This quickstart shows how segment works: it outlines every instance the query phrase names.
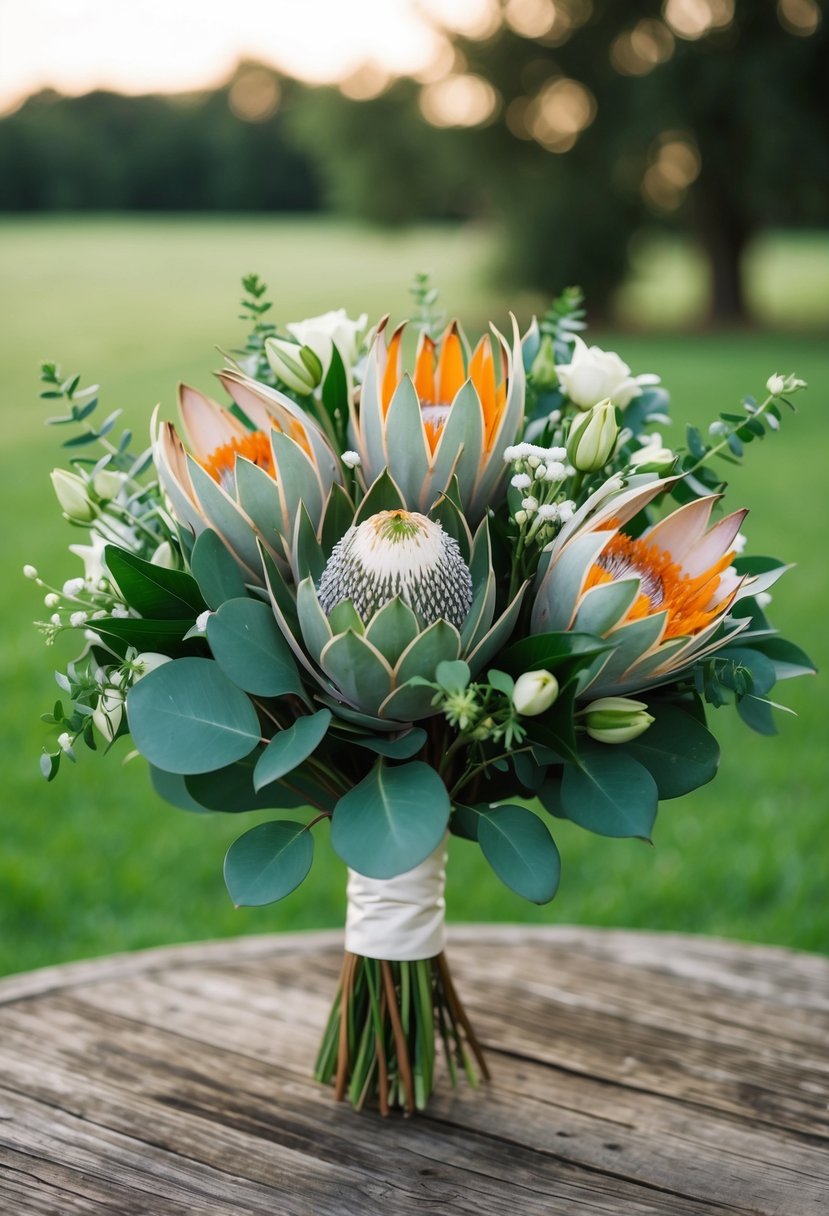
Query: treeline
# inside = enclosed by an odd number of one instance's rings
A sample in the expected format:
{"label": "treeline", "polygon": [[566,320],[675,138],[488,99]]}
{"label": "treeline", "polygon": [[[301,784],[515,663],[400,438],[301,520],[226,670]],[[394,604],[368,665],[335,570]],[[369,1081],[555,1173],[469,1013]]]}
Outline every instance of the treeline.
{"label": "treeline", "polygon": [[[290,115],[302,86],[272,76],[274,96],[279,96],[278,109],[256,121],[245,120],[231,109],[233,82],[215,91],[190,95],[129,97],[99,90],[74,99],[44,92],[29,99],[20,109],[0,121],[0,210],[7,212],[105,210],[304,212],[317,210],[322,204],[314,158],[289,134]],[[255,69],[261,82],[265,69]]]}

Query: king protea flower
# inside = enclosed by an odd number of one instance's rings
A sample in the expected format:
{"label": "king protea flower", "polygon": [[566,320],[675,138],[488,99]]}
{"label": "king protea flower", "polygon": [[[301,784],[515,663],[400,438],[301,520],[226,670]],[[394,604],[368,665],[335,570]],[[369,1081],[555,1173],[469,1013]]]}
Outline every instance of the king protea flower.
{"label": "king protea flower", "polygon": [[471,355],[457,323],[452,323],[437,344],[425,332],[420,335],[412,374],[403,371],[402,348],[405,324],[395,330],[387,344],[385,322],[380,325],[367,362],[359,405],[354,407],[352,425],[364,475],[369,483],[387,469],[402,493],[408,508],[426,512],[456,477],[461,501],[466,517],[475,524],[493,502],[506,473],[502,456],[504,448],[514,443],[523,421],[525,381],[518,328],[513,318],[514,337],[512,347],[494,328],[495,345],[489,336],[483,337]]}
{"label": "king protea flower", "polygon": [[231,369],[219,374],[219,378],[250,425],[192,387],[179,386],[179,408],[189,454],[172,423],[160,421],[156,410],[153,420],[153,454],[161,484],[179,521],[197,533],[209,526],[219,534],[253,582],[263,582],[257,540],[282,566],[286,565],[299,506],[303,503],[314,526],[318,525],[333,484],[341,479],[340,464],[318,425],[286,396]]}
{"label": "king protea flower", "polygon": [[276,571],[266,565],[274,613],[298,660],[319,686],[318,698],[342,717],[386,732],[434,713],[432,680],[438,663],[464,658],[474,674],[489,662],[513,631],[525,588],[518,593],[499,618],[494,619],[495,583],[487,524],[482,522],[473,540],[463,524],[457,541],[434,519],[403,509],[385,509],[352,524],[321,565],[318,583],[309,575],[298,584],[296,599],[296,628],[289,622]]}
{"label": "king protea flower", "polygon": [[679,672],[723,645],[749,624],[748,620],[727,620],[728,611],[738,599],[762,591],[782,573],[781,569],[753,578],[740,578],[731,565],[735,552],[731,547],[747,511],[738,510],[709,527],[712,509],[721,496],[715,494],[684,505],[638,536],[627,535],[623,526],[672,482],[641,475],[622,491],[599,490],[566,524],[548,550],[549,560],[539,578],[531,623],[532,633],[567,631],[591,633],[612,640],[613,648],[598,658],[585,674],[579,695],[598,698],[639,690],[674,679]]}

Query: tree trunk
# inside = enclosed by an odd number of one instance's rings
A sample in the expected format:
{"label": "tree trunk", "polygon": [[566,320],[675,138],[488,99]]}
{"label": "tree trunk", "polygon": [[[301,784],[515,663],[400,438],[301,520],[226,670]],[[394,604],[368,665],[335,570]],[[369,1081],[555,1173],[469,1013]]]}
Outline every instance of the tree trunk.
{"label": "tree trunk", "polygon": [[742,269],[742,258],[752,234],[752,226],[733,203],[727,183],[721,189],[713,174],[704,179],[702,175],[695,191],[695,229],[708,261],[710,269],[709,319],[712,324],[732,325],[745,323],[749,318],[745,297]]}

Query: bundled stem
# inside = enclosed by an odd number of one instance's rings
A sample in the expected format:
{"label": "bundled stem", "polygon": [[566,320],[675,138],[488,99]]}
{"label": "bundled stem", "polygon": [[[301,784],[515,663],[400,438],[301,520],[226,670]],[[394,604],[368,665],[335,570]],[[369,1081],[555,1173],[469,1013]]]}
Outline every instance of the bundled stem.
{"label": "bundled stem", "polygon": [[408,1115],[425,1108],[434,1086],[436,1059],[436,1031],[441,1041],[450,1079],[454,1086],[461,1070],[474,1088],[480,1079],[490,1079],[480,1044],[454,987],[444,953],[425,960],[393,962],[368,958],[347,951],[336,996],[319,1051],[315,1072],[316,1079],[325,1084],[333,1083],[337,1101],[347,1097],[357,1110],[375,1099],[382,1116],[399,1107]]}

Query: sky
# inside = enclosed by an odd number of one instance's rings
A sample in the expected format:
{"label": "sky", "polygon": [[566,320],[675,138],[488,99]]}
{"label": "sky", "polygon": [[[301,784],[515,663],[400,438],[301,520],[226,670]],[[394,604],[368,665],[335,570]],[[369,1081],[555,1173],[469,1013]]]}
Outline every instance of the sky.
{"label": "sky", "polygon": [[28,94],[46,86],[76,94],[98,86],[134,93],[152,91],[185,91],[212,84],[226,77],[240,58],[259,59],[316,82],[347,76],[368,59],[398,75],[424,68],[439,54],[442,40],[429,17],[438,15],[448,26],[472,31],[491,15],[494,0],[0,0],[0,114],[13,108]]}

